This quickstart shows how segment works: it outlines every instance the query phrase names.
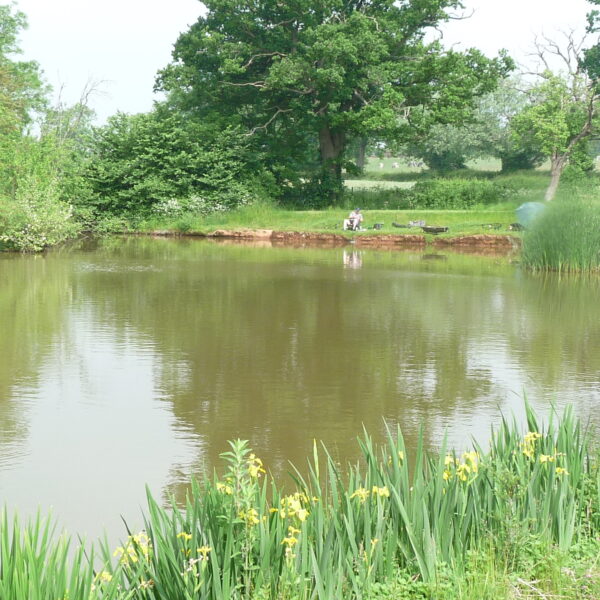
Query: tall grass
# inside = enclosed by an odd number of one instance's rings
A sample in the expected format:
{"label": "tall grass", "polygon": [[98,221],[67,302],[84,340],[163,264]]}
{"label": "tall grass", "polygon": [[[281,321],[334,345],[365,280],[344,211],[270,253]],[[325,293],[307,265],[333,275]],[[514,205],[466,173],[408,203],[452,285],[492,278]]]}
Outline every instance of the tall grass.
{"label": "tall grass", "polygon": [[92,565],[82,547],[70,554],[70,540],[64,536],[56,537],[50,520],[39,515],[31,522],[24,526],[20,525],[18,518],[10,519],[4,509],[0,515],[0,598],[15,600],[53,600],[65,598],[72,600],[86,599],[90,597],[93,579]]}
{"label": "tall grass", "polygon": [[[226,470],[201,484],[193,482],[185,506],[161,507],[149,492],[145,531],[130,534],[115,552],[104,542],[96,572],[79,548],[70,567],[67,560],[67,541],[50,542],[48,530],[38,522],[23,530],[3,517],[0,551],[0,598],[79,598],[226,599],[329,600],[339,598],[470,598],[493,597],[511,572],[520,573],[532,557],[561,556],[588,542],[600,554],[600,480],[597,461],[590,459],[589,438],[569,409],[543,427],[527,406],[528,431],[524,434],[513,420],[503,419],[487,450],[476,446],[460,455],[443,447],[436,453],[426,452],[422,438],[413,456],[408,457],[400,429],[388,432],[386,445],[377,449],[366,432],[359,441],[363,460],[343,470],[326,451],[316,445],[306,473],[292,472],[296,489],[284,491],[267,475],[261,461],[242,440],[231,442],[229,451],[223,454]],[[542,558],[528,572],[539,571]],[[560,580],[562,571],[558,566],[553,571]],[[449,586],[449,573],[454,574],[453,585]]]}
{"label": "tall grass", "polygon": [[596,199],[582,197],[569,200],[556,201],[547,207],[524,237],[522,260],[527,267],[536,271],[552,270],[562,272],[575,272],[596,271],[600,269],[600,202]]}
{"label": "tall grass", "polygon": [[[120,574],[122,589],[135,589],[152,581],[152,598],[290,598],[307,599],[360,598],[368,596],[373,584],[393,580],[398,570],[435,587],[446,564],[458,571],[464,570],[474,551],[494,547],[494,560],[510,571],[520,555],[519,545],[532,538],[548,549],[566,552],[576,541],[598,534],[600,524],[598,510],[598,472],[588,459],[588,439],[569,409],[556,424],[553,420],[543,429],[528,408],[529,432],[522,436],[515,422],[504,419],[487,452],[477,447],[460,455],[442,450],[434,455],[425,451],[422,441],[409,462],[400,429],[388,432],[387,447],[376,449],[366,432],[360,442],[364,460],[342,471],[326,451],[315,449],[306,477],[295,471],[296,491],[285,495],[266,475],[261,479],[262,463],[242,441],[233,442],[224,457],[229,467],[222,478],[193,485],[186,506],[163,509],[150,495],[146,529],[148,540],[141,546],[130,536]],[[131,572],[128,556],[136,556]]]}

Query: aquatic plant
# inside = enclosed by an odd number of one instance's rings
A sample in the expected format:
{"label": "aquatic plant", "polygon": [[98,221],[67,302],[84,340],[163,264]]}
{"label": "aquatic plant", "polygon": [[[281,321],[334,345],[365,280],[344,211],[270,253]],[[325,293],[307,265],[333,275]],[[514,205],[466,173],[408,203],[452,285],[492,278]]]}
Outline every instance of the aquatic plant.
{"label": "aquatic plant", "polygon": [[598,514],[598,472],[588,457],[588,439],[569,409],[558,422],[541,427],[531,409],[527,409],[529,431],[522,435],[515,421],[503,420],[487,452],[479,446],[458,455],[445,449],[428,454],[421,441],[409,466],[401,430],[388,431],[387,447],[376,449],[366,432],[360,441],[364,460],[343,472],[327,452],[316,448],[306,477],[295,471],[296,490],[285,495],[264,473],[263,465],[244,441],[231,442],[231,450],[223,455],[229,467],[222,478],[201,484],[193,483],[185,508],[174,506],[165,511],[150,495],[146,531],[154,551],[140,558],[133,570],[121,569],[123,589],[133,589],[151,580],[156,598],[190,597],[207,598],[365,598],[374,583],[392,580],[400,570],[432,586],[440,582],[445,564],[461,572],[473,555],[493,541],[495,558],[509,570],[520,555],[514,546],[517,540],[534,539],[545,547],[566,553],[575,542],[598,533],[600,525]]}
{"label": "aquatic plant", "polygon": [[[129,534],[116,550],[103,542],[99,556],[77,548],[69,561],[69,540],[53,538],[50,526],[41,519],[23,528],[4,515],[0,524],[0,598],[138,599],[234,599],[428,598],[480,598],[508,585],[522,585],[510,573],[542,578],[551,589],[572,586],[572,598],[592,598],[600,588],[600,574],[595,566],[600,560],[600,479],[597,457],[590,458],[590,439],[570,409],[542,426],[527,405],[527,429],[524,434],[514,419],[503,419],[487,450],[475,444],[473,448],[457,454],[443,446],[437,452],[426,452],[422,437],[414,455],[408,457],[400,429],[389,430],[385,447],[376,448],[366,431],[359,441],[363,460],[342,470],[329,454],[315,445],[307,473],[293,472],[294,489],[283,490],[270,479],[263,464],[244,440],[230,441],[230,450],[224,453],[225,471],[191,487],[185,506],[162,507],[149,492],[144,532]],[[586,575],[582,575],[575,556],[585,557]],[[486,580],[477,579],[484,569]]]}
{"label": "aquatic plant", "polygon": [[578,197],[570,200],[559,200],[549,205],[542,215],[536,220],[532,227],[525,235],[522,256],[523,264],[535,271],[584,272],[600,270],[600,203],[596,200],[584,197]]}
{"label": "aquatic plant", "polygon": [[[0,598],[14,600],[53,600],[67,598],[71,600],[89,600],[95,591],[94,553],[87,554],[83,545],[73,549],[69,536],[57,535],[51,519],[38,514],[35,519],[22,526],[17,516],[9,517],[5,508],[0,515]],[[106,585],[107,595],[101,596],[109,600],[116,598],[116,586]]]}

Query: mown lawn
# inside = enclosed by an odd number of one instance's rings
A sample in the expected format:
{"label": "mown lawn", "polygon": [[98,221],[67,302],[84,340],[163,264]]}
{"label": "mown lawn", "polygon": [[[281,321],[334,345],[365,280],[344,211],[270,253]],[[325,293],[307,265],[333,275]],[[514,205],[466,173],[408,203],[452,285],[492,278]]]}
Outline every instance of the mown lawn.
{"label": "mown lawn", "polygon": [[[400,235],[422,233],[421,227],[402,228],[393,227],[392,223],[408,225],[409,221],[424,221],[428,225],[446,226],[450,229],[446,235],[456,236],[483,233],[507,234],[509,225],[516,220],[514,206],[510,205],[482,210],[459,211],[437,210],[409,210],[405,211],[385,210],[363,210],[365,232],[344,232],[342,228],[343,220],[348,215],[348,210],[336,209],[299,211],[279,209],[268,206],[257,205],[226,213],[218,213],[204,217],[187,215],[173,219],[150,219],[139,224],[138,231],[147,232],[158,230],[168,230],[185,233],[209,233],[218,229],[232,230],[243,229],[270,229],[280,231],[298,231],[326,233],[342,233],[349,236],[372,234],[393,234]],[[383,225],[378,231],[372,229],[375,222]]]}

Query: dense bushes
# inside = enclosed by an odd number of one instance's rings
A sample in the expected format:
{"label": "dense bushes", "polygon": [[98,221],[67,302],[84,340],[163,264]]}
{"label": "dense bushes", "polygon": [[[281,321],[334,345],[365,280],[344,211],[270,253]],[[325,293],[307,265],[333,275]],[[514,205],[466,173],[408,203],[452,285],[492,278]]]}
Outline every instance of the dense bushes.
{"label": "dense bushes", "polygon": [[75,235],[79,228],[73,217],[72,206],[64,200],[64,186],[67,180],[61,172],[61,166],[66,164],[67,159],[52,138],[37,140],[26,136],[14,142],[9,152],[4,152],[4,161],[0,169],[1,182],[0,187],[0,244],[9,249],[31,252],[36,252],[57,244]]}
{"label": "dense bushes", "polygon": [[412,208],[459,209],[466,209],[474,206],[498,203],[508,198],[508,190],[502,186],[492,181],[472,179],[435,179],[417,183],[408,193],[409,201]]}
{"label": "dense bushes", "polygon": [[132,115],[119,114],[110,119],[107,125],[94,131],[87,174],[93,193],[88,203],[97,213],[176,216],[184,212],[199,214],[233,208],[249,203],[256,197],[267,194],[271,181],[260,163],[260,155],[251,147],[250,140],[232,129],[218,131],[213,127],[193,121],[159,106],[152,113]]}
{"label": "dense bushes", "polygon": [[11,6],[0,6],[0,248],[26,251],[39,251],[75,235],[80,228],[101,230],[112,229],[115,223],[136,222],[150,215],[176,217],[185,214],[203,214],[242,206],[271,193],[274,179],[267,171],[264,158],[251,136],[240,134],[233,123],[217,124],[205,113],[202,122],[159,104],[151,113],[129,116],[118,114],[106,126],[91,130],[93,113],[85,103],[93,89],[84,89],[81,102],[71,107],[61,105],[51,108],[48,101],[48,88],[36,63],[19,61],[18,36],[26,24],[25,16]]}
{"label": "dense bushes", "polygon": [[[63,111],[48,109],[47,90],[37,63],[18,60],[20,52],[17,38],[26,24],[25,16],[14,9],[13,5],[0,6],[0,247],[25,251],[38,251],[58,243],[75,234],[77,230],[69,200],[83,189],[71,144],[73,127],[62,127],[59,135],[57,124],[66,125]],[[34,121],[42,130],[35,137],[31,131]],[[55,119],[52,124],[46,118],[51,114]]]}
{"label": "dense bushes", "polygon": [[75,235],[78,230],[78,226],[72,218],[72,207],[60,201],[57,182],[53,179],[42,181],[33,177],[27,177],[21,181],[17,193],[14,198],[0,198],[0,243],[9,249],[19,250],[26,252],[36,252],[57,244]]}
{"label": "dense bushes", "polygon": [[339,204],[339,208],[344,208],[348,210],[358,207],[367,210],[402,210],[410,208],[410,203],[408,197],[407,190],[403,189],[388,189],[376,186],[376,187],[365,189],[350,189],[345,192],[342,200]]}
{"label": "dense bushes", "polygon": [[411,189],[384,189],[376,188],[368,190],[353,190],[345,194],[342,207],[359,206],[366,209],[396,210],[419,209],[452,209],[456,210],[467,209],[477,206],[494,204],[507,200],[509,196],[509,189],[504,185],[485,179],[473,179],[450,178],[419,181]]}

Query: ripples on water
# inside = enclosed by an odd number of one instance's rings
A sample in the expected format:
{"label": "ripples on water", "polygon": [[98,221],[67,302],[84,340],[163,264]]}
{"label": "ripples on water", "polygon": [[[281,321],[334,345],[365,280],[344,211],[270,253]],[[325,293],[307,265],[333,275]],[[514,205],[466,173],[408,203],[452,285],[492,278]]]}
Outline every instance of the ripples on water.
{"label": "ripples on water", "polygon": [[93,248],[73,247],[38,257],[2,257],[0,263],[0,491],[6,504],[31,515],[37,506],[52,508],[68,530],[97,535],[104,528],[122,533],[121,514],[136,523],[147,483],[156,495],[182,494],[190,474],[211,471],[229,439],[246,438],[275,473],[286,473],[289,459],[302,468],[315,438],[323,441],[340,461],[355,459],[363,425],[380,441],[385,421],[402,427],[408,446],[414,446],[421,427],[428,446],[437,446],[446,431],[451,445],[463,447],[471,435],[483,442],[502,412],[523,415],[523,390],[539,410],[571,402],[584,418],[593,417],[600,398],[600,307],[597,281],[528,277],[506,259],[443,255],[443,261],[403,252],[255,248],[187,240],[105,240]]}

